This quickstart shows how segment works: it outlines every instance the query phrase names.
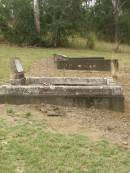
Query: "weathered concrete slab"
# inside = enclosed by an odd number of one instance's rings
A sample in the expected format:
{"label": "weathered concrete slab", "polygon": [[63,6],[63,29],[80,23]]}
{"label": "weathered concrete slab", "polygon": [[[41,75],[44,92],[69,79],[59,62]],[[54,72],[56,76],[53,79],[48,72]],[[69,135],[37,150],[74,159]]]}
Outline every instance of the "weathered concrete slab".
{"label": "weathered concrete slab", "polygon": [[10,85],[0,86],[0,103],[17,104],[35,104],[46,103],[59,105],[74,106],[82,106],[89,107],[93,106],[97,108],[108,109],[116,111],[124,111],[124,100],[122,88],[119,86],[108,84],[109,85],[90,86],[80,85],[82,86],[70,85],[49,85],[45,86],[40,84],[41,85],[31,85],[25,86],[27,85],[21,86],[14,86]]}
{"label": "weathered concrete slab", "polygon": [[0,86],[0,96],[6,95],[17,96],[54,96],[61,96],[59,97],[66,96],[74,96],[79,97],[77,96],[88,97],[94,97],[94,96],[98,97],[102,97],[109,96],[107,97],[117,96],[121,96],[122,94],[122,88],[119,86],[56,86],[52,85],[48,86],[35,86],[31,85],[27,86],[10,86],[6,85],[4,86]]}
{"label": "weathered concrete slab", "polygon": [[85,58],[87,57],[82,58],[84,57],[78,58],[78,57],[76,58],[68,57],[61,55],[54,55],[54,60],[57,65],[58,70],[59,69],[76,70],[81,70],[98,71],[117,71],[119,67],[118,60],[114,59],[115,60],[106,59],[103,57],[89,57]]}
{"label": "weathered concrete slab", "polygon": [[91,106],[96,108],[103,109],[114,110],[112,111],[122,112],[125,110],[124,99],[124,97],[123,96],[105,97],[75,97],[77,96],[72,97],[66,96],[62,97],[58,96],[46,96],[42,97],[36,96],[20,96],[12,95],[14,96],[8,95],[2,95],[4,96],[0,96],[0,103],[3,104],[14,104],[18,105],[25,104],[42,104],[40,103],[49,104],[65,106],[70,106],[70,107],[74,106],[90,108]]}
{"label": "weathered concrete slab", "polygon": [[[108,85],[113,85],[115,84],[112,78],[111,77],[105,78],[97,77],[81,78],[76,77],[72,78],[68,77],[29,77],[31,78],[26,78],[26,85],[59,85],[57,86],[61,85],[78,86],[91,86]],[[20,84],[16,81],[18,80],[11,80],[11,84],[14,85],[18,85]]]}

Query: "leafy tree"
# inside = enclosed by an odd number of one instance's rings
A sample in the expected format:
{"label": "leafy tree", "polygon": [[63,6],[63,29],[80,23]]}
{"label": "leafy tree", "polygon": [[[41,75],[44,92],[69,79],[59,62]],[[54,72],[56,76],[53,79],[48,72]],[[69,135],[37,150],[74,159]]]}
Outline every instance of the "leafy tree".
{"label": "leafy tree", "polygon": [[90,46],[88,47],[94,47],[94,37],[95,33],[100,39],[111,41],[114,41],[118,43],[117,45],[121,42],[126,43],[130,43],[130,0],[95,0],[95,5],[93,0],[0,0],[0,30],[6,39],[12,42],[19,44],[33,45],[44,46],[62,46],[67,41],[70,36],[73,37],[76,35],[82,36],[82,37],[87,39]]}
{"label": "leafy tree", "polygon": [[[47,32],[46,36],[50,37],[49,39],[52,45],[53,44],[55,46],[60,46],[66,40],[68,36],[71,36],[80,30],[80,25],[82,21],[82,1],[78,0],[61,0],[63,1],[55,0],[46,0],[45,2],[44,0],[43,11],[43,16],[41,20],[41,26],[45,32]],[[43,26],[45,27],[42,27]]]}
{"label": "leafy tree", "polygon": [[[35,42],[36,39],[37,41],[37,34],[35,28],[33,17],[33,9],[31,4],[31,0],[11,0],[9,3],[8,0],[3,0],[1,3],[1,7],[2,13],[1,13],[3,20],[0,21],[1,23],[1,28],[6,39],[7,38],[9,41],[14,42],[20,44],[22,43],[31,44]],[[5,5],[2,5],[3,4]]]}

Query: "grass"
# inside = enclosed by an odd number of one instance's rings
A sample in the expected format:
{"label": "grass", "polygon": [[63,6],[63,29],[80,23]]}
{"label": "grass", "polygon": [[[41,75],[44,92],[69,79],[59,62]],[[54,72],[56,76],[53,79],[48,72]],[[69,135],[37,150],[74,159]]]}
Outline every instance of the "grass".
{"label": "grass", "polygon": [[79,135],[65,135],[54,133],[48,132],[47,128],[44,121],[34,120],[36,121],[26,118],[26,121],[23,113],[24,119],[18,119],[15,124],[10,123],[4,118],[0,118],[0,172],[3,173],[130,173],[130,151],[114,145],[111,145],[107,140],[103,139],[96,143],[89,140],[87,137]]}
{"label": "grass", "polygon": [[26,112],[25,115],[26,118],[28,118],[32,116],[32,113],[30,112]]}
{"label": "grass", "polygon": [[95,50],[88,50],[82,47],[84,43],[83,40],[78,40],[77,43],[78,48],[61,48],[55,49],[47,48],[49,49],[43,48],[23,48],[15,46],[10,46],[6,44],[1,44],[0,47],[0,81],[4,81],[9,79],[10,73],[10,58],[13,57],[20,57],[23,63],[25,71],[28,71],[31,64],[35,61],[43,58],[52,57],[53,54],[55,53],[64,54],[70,56],[103,56],[107,58],[116,58],[120,60],[120,63],[130,64],[130,47],[125,45],[126,46],[122,45],[121,48],[122,52],[120,53],[116,53],[113,51],[114,44],[107,43],[103,42],[97,42]]}
{"label": "grass", "polygon": [[10,116],[14,116],[15,113],[13,109],[9,107],[7,108],[6,109],[6,113]]}

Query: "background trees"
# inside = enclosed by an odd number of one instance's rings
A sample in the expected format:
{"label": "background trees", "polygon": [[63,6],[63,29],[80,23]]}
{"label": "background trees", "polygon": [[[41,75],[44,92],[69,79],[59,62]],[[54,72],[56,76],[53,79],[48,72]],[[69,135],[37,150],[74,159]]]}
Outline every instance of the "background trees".
{"label": "background trees", "polygon": [[62,46],[67,41],[69,37],[73,37],[77,35],[92,41],[93,33],[99,38],[105,40],[117,42],[117,46],[121,42],[126,43],[130,43],[130,0],[67,0],[0,0],[0,30],[5,39],[11,42],[19,44],[31,45],[46,46],[46,47],[53,46]]}

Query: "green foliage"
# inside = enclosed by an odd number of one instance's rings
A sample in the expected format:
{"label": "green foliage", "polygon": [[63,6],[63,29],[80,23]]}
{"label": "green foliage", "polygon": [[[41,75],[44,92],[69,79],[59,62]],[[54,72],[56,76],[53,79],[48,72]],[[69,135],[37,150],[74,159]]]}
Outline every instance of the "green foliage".
{"label": "green foliage", "polygon": [[26,112],[25,115],[26,118],[28,118],[33,115],[32,114],[31,112]]}
{"label": "green foliage", "polygon": [[8,5],[8,1],[0,2],[6,5],[5,6],[4,8],[1,4],[2,13],[1,14],[5,19],[6,20],[0,22],[1,24],[1,31],[2,29],[4,35],[9,41],[14,42],[18,44],[37,45],[44,46],[55,46],[53,47],[61,46],[65,43],[66,43],[68,37],[78,31],[82,20],[82,1],[76,0],[61,0],[63,1],[55,0],[44,0],[46,1],[41,0],[40,3],[40,13],[41,31],[40,36],[36,31],[35,27],[34,18],[33,5],[31,0],[12,0]]}
{"label": "green foliage", "polygon": [[114,24],[113,9],[111,1],[105,0],[97,0],[97,1],[94,7],[92,8],[91,17],[92,22],[93,30],[97,33],[98,37],[106,40],[110,40],[112,41],[114,37]]}
{"label": "green foliage", "polygon": [[[80,0],[61,0],[63,1],[55,0],[45,0],[43,4],[43,8],[42,12],[44,9],[43,17],[41,20],[41,28],[45,34],[46,39],[47,39],[49,44],[55,47],[57,46],[61,46],[66,42],[68,37],[72,35],[79,30],[80,24],[82,20],[82,13],[81,9],[82,1]],[[76,14],[75,12],[76,10]]]}
{"label": "green foliage", "polygon": [[119,37],[120,35],[120,40],[124,43],[129,43],[130,45],[130,13],[127,9],[124,13],[124,15],[120,17],[119,30],[120,28],[119,32],[120,30],[120,34]]}
{"label": "green foliage", "polygon": [[[31,4],[31,0],[12,0],[9,4],[8,1],[5,1],[5,7],[1,7],[3,11],[3,17],[2,15],[3,20],[0,21],[1,25],[1,30],[2,30],[4,35],[9,41],[14,42],[18,44],[26,43],[28,45],[35,43],[38,38],[37,34],[35,30],[34,22],[33,17],[33,10]],[[9,13],[6,13],[7,12]]]}
{"label": "green foliage", "polygon": [[12,109],[14,108],[8,107],[7,107],[6,111],[7,115],[12,116],[16,115],[15,114],[14,110]]}
{"label": "green foliage", "polygon": [[[40,20],[40,24],[41,30],[39,34],[37,32],[35,24],[33,4],[33,0],[0,0],[0,30],[6,39],[12,42],[22,45],[33,45],[49,47],[52,46],[54,47],[66,45],[70,37],[74,37],[75,35],[79,35],[84,38],[88,35],[88,47],[93,48],[94,46],[94,38],[88,33],[93,32],[101,39],[109,41],[115,41],[116,35],[118,35],[118,41],[125,43],[130,43],[130,24],[129,20],[130,16],[130,0],[119,0],[120,5],[120,9],[118,13],[118,19],[116,22],[115,17],[116,13],[111,0],[96,0],[95,5],[90,5],[91,0],[56,0],[39,0]],[[118,27],[118,33],[116,32]]]}
{"label": "green foliage", "polygon": [[[130,4],[129,0],[119,0],[119,10],[117,13],[112,4],[112,1],[104,0],[97,0],[95,6],[90,10],[91,12],[91,20],[90,18],[90,15],[89,17],[91,21],[90,26],[91,24],[90,28],[94,30],[99,38],[101,38],[108,41],[115,41],[115,35],[118,35],[118,41],[121,42],[126,43],[130,43],[130,32],[129,34],[130,27],[129,23],[130,11]],[[115,19],[115,15],[117,15],[117,19]],[[116,33],[117,32],[119,33]]]}
{"label": "green foliage", "polygon": [[96,37],[94,33],[90,32],[87,37],[87,40],[86,47],[90,49],[94,49],[95,47],[96,41]]}

